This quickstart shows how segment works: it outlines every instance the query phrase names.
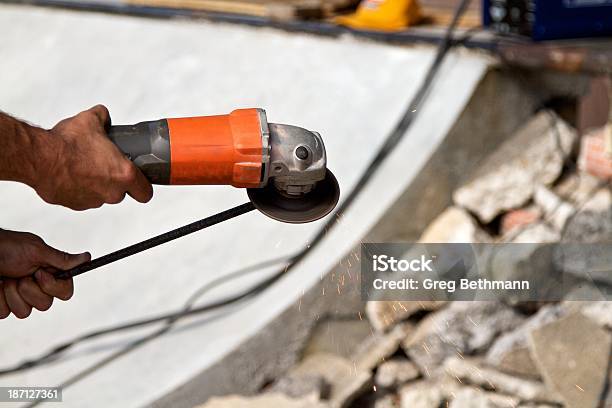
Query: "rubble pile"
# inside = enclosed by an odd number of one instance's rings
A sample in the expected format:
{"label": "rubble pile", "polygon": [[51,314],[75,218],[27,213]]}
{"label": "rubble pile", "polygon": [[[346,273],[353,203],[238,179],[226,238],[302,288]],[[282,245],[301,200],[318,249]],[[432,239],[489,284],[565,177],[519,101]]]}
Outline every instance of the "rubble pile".
{"label": "rubble pile", "polygon": [[[310,341],[320,346],[310,348],[301,361],[281,378],[276,379],[256,397],[213,397],[204,408],[242,407],[322,407],[425,408],[570,407],[583,408],[612,407],[611,357],[612,341],[612,301],[577,301],[579,291],[597,291],[594,287],[581,286],[558,302],[511,302],[489,301],[367,302],[365,310],[366,319],[337,323],[343,333],[362,333],[358,342],[353,335],[350,350],[334,351],[334,347],[321,347],[321,333]],[[421,242],[519,242],[538,243],[561,242],[612,242],[612,160],[603,149],[607,128],[579,138],[573,129],[551,111],[542,111],[484,161],[476,175],[455,192],[453,205],[432,222],[421,237]],[[503,271],[505,280],[526,271],[511,268]],[[598,280],[612,284],[612,277],[607,269]],[[531,252],[524,257],[539,256]]]}

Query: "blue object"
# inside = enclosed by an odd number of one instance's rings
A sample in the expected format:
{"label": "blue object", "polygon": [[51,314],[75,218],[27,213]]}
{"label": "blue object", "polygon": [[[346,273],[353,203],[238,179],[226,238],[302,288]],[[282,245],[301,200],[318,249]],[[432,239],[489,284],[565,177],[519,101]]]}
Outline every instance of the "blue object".
{"label": "blue object", "polygon": [[503,34],[517,34],[529,36],[535,40],[565,39],[570,38],[612,36],[612,0],[483,0],[483,25]]}

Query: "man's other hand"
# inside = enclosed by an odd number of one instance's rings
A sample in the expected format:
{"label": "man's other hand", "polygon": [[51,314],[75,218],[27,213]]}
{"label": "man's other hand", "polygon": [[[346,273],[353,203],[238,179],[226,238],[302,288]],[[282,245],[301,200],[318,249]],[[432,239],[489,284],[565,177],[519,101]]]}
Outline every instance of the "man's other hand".
{"label": "man's other hand", "polygon": [[67,280],[54,279],[53,273],[59,270],[68,270],[90,260],[90,254],[86,253],[75,255],[68,254],[46,245],[42,239],[35,235],[28,233],[0,230],[0,320],[8,317],[11,312],[18,318],[22,319],[27,317],[31,314],[32,308],[42,311],[48,310],[52,305],[54,298],[65,300],[71,299],[73,292],[73,279]]}
{"label": "man's other hand", "polygon": [[47,203],[58,204],[76,210],[82,210],[99,207],[106,203],[113,204],[121,202],[127,193],[139,202],[148,202],[153,194],[152,186],[142,173],[137,168],[107,137],[106,131],[110,125],[110,116],[106,107],[98,105],[73,117],[62,120],[48,132],[40,153],[41,157],[40,168],[36,180],[30,184]]}

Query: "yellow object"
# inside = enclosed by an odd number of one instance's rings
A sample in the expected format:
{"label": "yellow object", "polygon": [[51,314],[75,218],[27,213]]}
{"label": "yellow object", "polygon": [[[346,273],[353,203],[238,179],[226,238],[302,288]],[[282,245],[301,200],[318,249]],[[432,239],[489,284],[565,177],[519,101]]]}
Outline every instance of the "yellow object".
{"label": "yellow object", "polygon": [[369,29],[385,31],[398,31],[416,23],[422,18],[420,8],[417,0],[362,0],[356,12],[352,14],[344,16],[339,16],[335,20],[338,24],[358,29]]}

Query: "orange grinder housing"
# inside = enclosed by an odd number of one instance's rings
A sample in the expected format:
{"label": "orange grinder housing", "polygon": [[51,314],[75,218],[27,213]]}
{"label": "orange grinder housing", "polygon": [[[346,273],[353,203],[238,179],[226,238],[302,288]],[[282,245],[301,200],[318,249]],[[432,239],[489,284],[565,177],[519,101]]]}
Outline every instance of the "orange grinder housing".
{"label": "orange grinder housing", "polygon": [[225,115],[165,119],[124,126],[112,126],[109,132],[110,139],[156,184],[196,185],[221,184],[245,188],[254,188],[261,187],[265,180],[265,167],[269,159],[268,132],[265,112],[261,109],[239,109]]}
{"label": "orange grinder housing", "polygon": [[171,159],[170,184],[226,184],[238,187],[260,187],[263,179],[264,164],[269,156],[267,143],[269,132],[262,126],[266,123],[263,111],[258,109],[239,109],[227,115],[167,119],[170,142],[170,155]]}

